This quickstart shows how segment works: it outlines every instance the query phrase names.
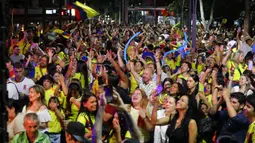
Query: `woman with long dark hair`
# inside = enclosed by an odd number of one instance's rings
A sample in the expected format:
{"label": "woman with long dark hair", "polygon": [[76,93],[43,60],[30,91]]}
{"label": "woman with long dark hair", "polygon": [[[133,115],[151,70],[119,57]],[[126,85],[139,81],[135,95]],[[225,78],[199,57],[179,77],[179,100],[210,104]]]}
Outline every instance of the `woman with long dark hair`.
{"label": "woman with long dark hair", "polygon": [[194,115],[194,108],[196,108],[196,104],[195,104],[191,101],[193,100],[191,96],[183,95],[178,101],[176,105],[176,108],[177,112],[171,121],[169,122],[170,124],[167,130],[166,135],[168,138],[168,143],[195,143],[196,141],[197,134],[198,130],[197,128],[197,124],[193,117]]}
{"label": "woman with long dark hair", "polygon": [[81,84],[80,84],[79,80],[73,79],[70,85],[69,84],[68,94],[66,98],[66,119],[70,121],[75,121],[76,117],[77,117],[80,106],[80,104],[82,92]]}
{"label": "woman with long dark hair", "polygon": [[77,121],[81,123],[85,126],[85,133],[86,131],[85,137],[91,140],[92,134],[92,130],[94,126],[96,116],[98,107],[97,104],[97,99],[95,95],[88,90],[85,90],[84,93],[83,97],[82,97],[80,109],[77,117]]}

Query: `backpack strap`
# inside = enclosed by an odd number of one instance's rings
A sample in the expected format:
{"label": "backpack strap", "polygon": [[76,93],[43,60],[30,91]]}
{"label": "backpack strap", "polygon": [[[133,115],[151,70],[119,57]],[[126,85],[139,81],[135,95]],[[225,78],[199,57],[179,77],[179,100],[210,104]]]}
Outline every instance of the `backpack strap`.
{"label": "backpack strap", "polygon": [[19,99],[20,99],[20,95],[21,96],[19,91],[15,83],[10,81],[8,81],[7,84],[11,83],[12,84],[14,85],[16,90],[18,94]]}

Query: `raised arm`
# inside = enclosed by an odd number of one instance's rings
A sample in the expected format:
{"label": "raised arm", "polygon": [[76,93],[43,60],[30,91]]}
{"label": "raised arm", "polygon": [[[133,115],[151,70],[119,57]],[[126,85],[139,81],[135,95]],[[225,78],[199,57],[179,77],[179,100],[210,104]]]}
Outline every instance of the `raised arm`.
{"label": "raised arm", "polygon": [[155,57],[156,63],[157,73],[156,82],[158,86],[161,82],[161,76],[162,72],[160,62],[158,53],[156,53]]}
{"label": "raised arm", "polygon": [[231,47],[230,49],[227,53],[227,55],[223,58],[222,63],[222,64],[226,66],[227,64],[227,62],[232,52],[232,51]]}
{"label": "raised arm", "polygon": [[120,67],[120,68],[125,69],[125,65],[122,59],[121,54],[122,50],[119,46],[118,48],[118,52],[117,53],[118,59],[118,63]]}
{"label": "raised arm", "polygon": [[223,101],[223,99],[221,96],[220,101],[217,100],[217,96],[219,88],[217,87],[215,88],[214,89],[212,95],[212,101],[213,105],[210,109],[209,113],[211,114],[209,115],[215,115],[218,110],[218,109],[221,105]]}
{"label": "raised arm", "polygon": [[130,62],[131,73],[134,77],[137,82],[139,83],[140,82],[140,78],[141,78],[139,74],[135,71],[134,66],[134,62]]}
{"label": "raised arm", "polygon": [[189,135],[189,143],[196,143],[196,138],[198,134],[198,128],[195,120],[191,119],[189,123],[188,129]]}
{"label": "raised arm", "polygon": [[125,88],[125,89],[129,87],[129,81],[127,76],[126,75],[121,69],[117,63],[113,60],[112,55],[110,51],[107,51],[107,57],[108,59],[114,67],[114,68],[119,76],[120,76],[121,81],[123,82],[122,87]]}
{"label": "raised arm", "polygon": [[234,108],[231,103],[230,98],[230,93],[229,89],[226,89],[226,87],[223,91],[223,97],[225,101],[226,104],[229,117],[232,118],[236,116],[237,114],[236,110]]}
{"label": "raised arm", "polygon": [[106,99],[104,94],[103,93],[100,97],[100,104],[99,108],[97,112],[95,124],[92,131],[92,142],[95,143],[102,143],[102,128],[103,120],[103,116],[105,109],[105,107],[107,103]]}
{"label": "raised arm", "polygon": [[123,102],[119,94],[114,90],[113,89],[113,94],[115,97],[117,101],[117,106],[116,104],[112,104],[112,106],[113,106],[122,111],[123,111],[124,116],[126,123],[129,128],[130,133],[132,138],[139,140],[141,139],[141,134],[140,130],[137,125],[134,121],[132,117],[129,113],[127,108]]}

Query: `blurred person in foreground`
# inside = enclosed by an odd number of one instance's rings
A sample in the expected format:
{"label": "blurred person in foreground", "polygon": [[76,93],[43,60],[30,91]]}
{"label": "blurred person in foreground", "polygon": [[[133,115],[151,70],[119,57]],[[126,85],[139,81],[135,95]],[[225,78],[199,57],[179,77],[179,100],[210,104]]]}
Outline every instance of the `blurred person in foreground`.
{"label": "blurred person in foreground", "polygon": [[19,134],[15,135],[11,143],[50,143],[50,141],[49,137],[45,134],[38,131],[39,126],[40,122],[37,114],[35,113],[29,113],[25,115],[24,120],[24,127],[26,131],[22,132]]}
{"label": "blurred person in foreground", "polygon": [[85,133],[85,126],[79,122],[70,122],[67,126],[66,132],[65,133],[66,139],[66,143],[90,143],[90,141],[84,137]]}

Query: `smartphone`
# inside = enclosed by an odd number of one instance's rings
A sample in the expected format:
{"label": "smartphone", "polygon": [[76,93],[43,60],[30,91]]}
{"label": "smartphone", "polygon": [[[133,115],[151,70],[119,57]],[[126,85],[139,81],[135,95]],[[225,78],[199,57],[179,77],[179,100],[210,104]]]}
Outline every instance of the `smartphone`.
{"label": "smartphone", "polygon": [[157,96],[163,91],[163,87],[160,85],[158,85],[156,91],[156,96]]}
{"label": "smartphone", "polygon": [[248,63],[248,70],[252,70],[253,66],[253,61],[251,59]]}
{"label": "smartphone", "polygon": [[113,103],[113,88],[110,86],[105,86],[104,88],[105,96],[107,103]]}

